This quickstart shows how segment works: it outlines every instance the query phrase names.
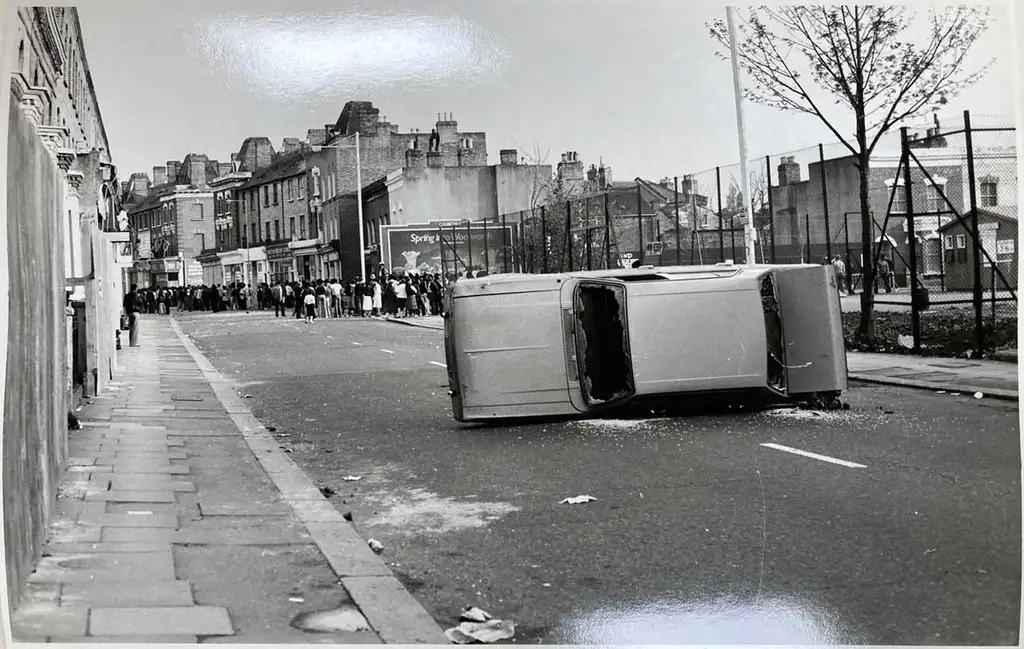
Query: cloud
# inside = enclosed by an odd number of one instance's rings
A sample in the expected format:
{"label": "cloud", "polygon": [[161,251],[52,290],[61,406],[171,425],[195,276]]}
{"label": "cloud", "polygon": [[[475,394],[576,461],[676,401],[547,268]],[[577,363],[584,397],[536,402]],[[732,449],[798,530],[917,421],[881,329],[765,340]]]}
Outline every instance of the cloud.
{"label": "cloud", "polygon": [[227,84],[246,84],[261,94],[282,100],[300,100],[311,95],[328,98],[343,94],[367,94],[398,86],[410,90],[441,86],[462,86],[479,83],[499,73],[509,61],[508,49],[498,37],[466,19],[421,14],[341,13],[337,14],[261,14],[222,16],[195,23],[198,50],[204,63]]}

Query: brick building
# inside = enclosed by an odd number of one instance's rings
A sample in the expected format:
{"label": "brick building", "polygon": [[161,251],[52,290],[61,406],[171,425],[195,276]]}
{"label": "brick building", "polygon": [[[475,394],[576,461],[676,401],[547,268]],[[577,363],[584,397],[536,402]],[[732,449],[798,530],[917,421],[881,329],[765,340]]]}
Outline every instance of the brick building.
{"label": "brick building", "polygon": [[132,281],[140,286],[180,286],[199,281],[204,277],[200,258],[204,250],[216,243],[214,192],[210,185],[222,172],[231,170],[203,154],[190,153],[181,161],[168,161],[167,167],[154,167],[155,178],[164,182],[151,186],[146,174],[134,174],[125,187],[128,218],[135,237],[135,261]]}

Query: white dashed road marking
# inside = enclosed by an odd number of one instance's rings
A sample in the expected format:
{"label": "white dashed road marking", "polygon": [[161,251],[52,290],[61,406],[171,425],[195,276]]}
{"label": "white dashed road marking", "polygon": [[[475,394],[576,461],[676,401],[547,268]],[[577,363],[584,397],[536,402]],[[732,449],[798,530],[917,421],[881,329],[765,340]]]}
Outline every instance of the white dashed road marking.
{"label": "white dashed road marking", "polygon": [[353,341],[352,342],[353,345],[362,346],[362,343],[357,342]]}
{"label": "white dashed road marking", "polygon": [[762,443],[761,446],[823,461],[851,468],[866,468],[866,465],[859,464],[801,450],[773,443]]}
{"label": "white dashed road marking", "polygon": [[439,362],[435,361],[430,361],[430,364],[438,366],[443,368],[447,368],[446,364],[444,363]]}
{"label": "white dashed road marking", "polygon": [[394,354],[395,352],[393,351],[381,348],[380,351],[390,354]]}

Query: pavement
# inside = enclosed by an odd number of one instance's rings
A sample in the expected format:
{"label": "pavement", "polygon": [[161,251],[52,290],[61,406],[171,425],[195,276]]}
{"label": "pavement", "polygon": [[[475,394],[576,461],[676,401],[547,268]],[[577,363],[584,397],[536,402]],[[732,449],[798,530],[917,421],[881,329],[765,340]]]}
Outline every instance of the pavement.
{"label": "pavement", "polygon": [[[850,380],[886,385],[924,389],[938,392],[975,394],[980,392],[985,397],[1014,401],[1018,401],[1018,368],[1015,363],[993,360],[970,360],[966,359],[852,352],[847,352],[848,376]],[[417,327],[444,330],[443,319],[439,316],[402,318],[385,318],[391,322]],[[1003,355],[1008,359],[1016,360],[1016,351]]]}
{"label": "pavement", "polygon": [[141,346],[119,351],[119,371],[109,393],[94,398],[77,412],[83,428],[69,432],[69,453],[46,546],[11,622],[16,642],[330,643],[351,644],[447,644],[442,631],[355,528],[284,451],[280,442],[253,416],[233,382],[223,377],[189,341],[173,318],[143,315]]}
{"label": "pavement", "polygon": [[[361,534],[382,542],[384,562],[443,629],[454,624],[463,607],[473,605],[515,623],[515,643],[602,644],[1017,645],[1019,640],[1021,511],[1019,411],[1015,402],[852,381],[844,396],[851,409],[825,413],[782,407],[762,411],[700,403],[673,411],[625,413],[602,419],[459,424],[452,419],[441,331],[360,318],[321,320],[311,324],[267,314],[189,314],[176,319],[220,373],[238,381],[256,418],[275,431],[305,472],[334,493],[329,500],[339,511],[350,512]],[[597,499],[583,504],[562,504],[563,499],[581,494]]]}

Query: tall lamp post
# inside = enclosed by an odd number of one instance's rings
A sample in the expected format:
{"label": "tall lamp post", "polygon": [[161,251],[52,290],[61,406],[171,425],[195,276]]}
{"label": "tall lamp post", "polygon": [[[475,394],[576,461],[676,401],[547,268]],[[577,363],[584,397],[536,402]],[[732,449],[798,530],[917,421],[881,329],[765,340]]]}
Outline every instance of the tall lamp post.
{"label": "tall lamp post", "polygon": [[354,146],[342,145],[323,145],[310,147],[315,153],[323,149],[343,149],[354,148],[356,160],[357,205],[359,240],[359,250],[361,281],[366,282],[365,244],[363,208],[362,199],[361,165],[360,154],[360,133],[357,131],[354,135]]}
{"label": "tall lamp post", "polygon": [[752,206],[749,199],[749,178],[747,170],[747,155],[744,117],[742,103],[742,86],[738,52],[735,19],[735,7],[730,5],[726,7],[734,88],[740,155],[741,177],[741,187],[743,192],[746,220],[744,232],[745,236],[745,248],[748,265],[755,265],[755,257],[754,228]]}

